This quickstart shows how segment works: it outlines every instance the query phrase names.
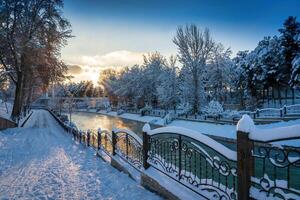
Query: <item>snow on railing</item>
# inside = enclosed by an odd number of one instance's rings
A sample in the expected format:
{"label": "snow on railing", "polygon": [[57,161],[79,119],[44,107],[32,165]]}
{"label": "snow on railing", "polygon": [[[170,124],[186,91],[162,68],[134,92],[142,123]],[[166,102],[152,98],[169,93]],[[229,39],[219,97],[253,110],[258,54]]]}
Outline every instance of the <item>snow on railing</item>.
{"label": "snow on railing", "polygon": [[293,114],[291,115],[295,114],[299,114],[300,116],[300,104],[297,104],[293,105],[285,106],[286,111],[285,113],[286,115]]}
{"label": "snow on railing", "polygon": [[143,148],[143,142],[139,136],[137,134],[130,130],[122,129],[118,129],[114,128],[112,132],[113,155],[117,154],[131,165],[139,170],[140,169],[142,169],[143,163],[143,156],[142,152]]}
{"label": "snow on railing", "polygon": [[[247,193],[247,195],[242,197],[245,198],[250,195],[253,199],[262,198],[266,196],[277,196],[283,199],[290,199],[290,197],[297,197],[296,199],[300,198],[300,185],[295,183],[299,181],[290,177],[299,177],[300,167],[300,147],[284,146],[273,145],[271,142],[296,139],[300,139],[300,124],[291,126],[267,129],[260,129],[255,126],[253,120],[247,115],[243,115],[242,119],[238,121],[237,128],[238,138],[237,142],[238,150],[238,159],[241,165],[245,166],[244,171],[252,173],[246,173],[241,181],[246,183],[243,193]],[[279,184],[283,182],[287,184]]]}
{"label": "snow on railing", "polygon": [[258,109],[256,113],[257,113],[257,116],[255,117],[260,118],[274,118],[283,117],[283,112],[282,114],[283,110],[282,109],[270,108],[267,108],[263,109]]}
{"label": "snow on railing", "polygon": [[[147,144],[144,156],[147,158],[147,163],[164,174],[174,179],[185,186],[199,194],[204,195],[204,191],[210,191],[204,196],[207,197],[212,193],[216,195],[216,199],[234,199],[237,195],[236,184],[234,183],[237,179],[237,169],[236,165],[237,159],[237,152],[230,149],[211,138],[197,131],[185,128],[172,126],[159,128],[151,130],[149,124],[145,124],[143,128],[143,133],[144,145]],[[211,177],[207,172],[208,171],[212,173]],[[228,183],[232,180],[231,184]]]}
{"label": "snow on railing", "polygon": [[138,142],[141,144],[143,143],[143,142],[139,136],[137,134],[130,130],[124,129],[113,128],[113,129],[112,131],[116,133],[125,133],[129,135],[133,138]]}
{"label": "snow on railing", "polygon": [[147,134],[151,136],[162,133],[168,133],[177,134],[189,137],[207,145],[230,160],[235,161],[237,160],[236,153],[236,152],[228,148],[222,144],[207,136],[197,131],[181,127],[172,126],[157,128],[158,129],[149,130],[150,126],[151,125],[147,124],[143,127],[143,131],[147,132]]}
{"label": "snow on railing", "polygon": [[289,140],[297,138],[300,138],[300,124],[298,125],[294,125],[290,126],[282,127],[267,129],[260,129],[256,127],[252,119],[247,115],[243,115],[243,117],[239,121],[237,125],[237,131],[239,131],[249,133],[249,138],[256,141],[269,142],[274,141],[285,140]]}

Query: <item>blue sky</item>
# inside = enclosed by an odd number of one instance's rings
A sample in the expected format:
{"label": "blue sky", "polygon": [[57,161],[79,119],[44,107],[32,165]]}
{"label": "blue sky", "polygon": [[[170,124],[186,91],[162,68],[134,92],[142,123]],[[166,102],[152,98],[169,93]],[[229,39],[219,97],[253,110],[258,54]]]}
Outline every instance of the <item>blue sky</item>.
{"label": "blue sky", "polygon": [[[210,29],[212,35],[215,40],[222,43],[227,47],[231,47],[234,54],[239,50],[252,50],[264,36],[273,35],[277,34],[284,20],[290,15],[300,17],[300,0],[254,0],[250,1],[232,0],[223,1],[219,0],[171,0],[160,1],[156,0],[146,1],[131,0],[127,1],[123,0],[65,0],[64,14],[70,21],[72,25],[73,33],[75,37],[69,40],[69,44],[63,49],[62,56],[67,63],[79,65],[82,69],[80,73],[75,73],[80,78],[77,80],[91,79],[91,75],[97,74],[105,67],[130,65],[142,62],[142,54],[149,52],[158,51],[167,56],[172,54],[176,54],[177,50],[172,41],[178,25],[184,25],[188,23],[193,23],[198,25],[202,30],[206,27]],[[92,79],[96,79],[95,75]]]}

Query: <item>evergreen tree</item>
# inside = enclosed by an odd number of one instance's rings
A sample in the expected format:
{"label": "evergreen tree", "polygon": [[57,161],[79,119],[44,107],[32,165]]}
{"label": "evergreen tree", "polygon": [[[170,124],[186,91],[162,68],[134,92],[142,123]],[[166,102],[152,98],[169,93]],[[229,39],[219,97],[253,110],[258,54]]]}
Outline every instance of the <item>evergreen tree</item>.
{"label": "evergreen tree", "polygon": [[280,29],[279,30],[280,34],[280,39],[282,50],[282,54],[284,58],[284,63],[280,67],[280,74],[279,81],[286,85],[290,84],[292,87],[295,83],[295,79],[296,73],[293,68],[293,61],[300,52],[300,45],[299,41],[300,29],[300,23],[296,21],[296,17],[289,16],[286,20],[283,25],[284,27]]}

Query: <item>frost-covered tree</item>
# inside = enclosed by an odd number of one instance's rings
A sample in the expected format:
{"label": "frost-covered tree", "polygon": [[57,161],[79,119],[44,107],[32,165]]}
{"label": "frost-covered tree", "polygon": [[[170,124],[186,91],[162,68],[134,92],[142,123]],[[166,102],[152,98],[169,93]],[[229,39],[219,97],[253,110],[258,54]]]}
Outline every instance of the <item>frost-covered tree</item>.
{"label": "frost-covered tree", "polygon": [[61,0],[9,0],[2,0],[0,3],[0,62],[7,72],[9,77],[16,86],[14,104],[12,112],[12,118],[19,116],[22,108],[26,102],[26,98],[31,96],[30,91],[26,88],[38,87],[44,90],[51,82],[60,81],[64,78],[64,73],[67,69],[66,65],[60,60],[60,51],[62,47],[66,42],[66,39],[70,37],[70,24],[62,15],[63,1]]}
{"label": "frost-covered tree", "polygon": [[204,109],[204,111],[207,115],[216,117],[222,113],[223,113],[224,110],[223,109],[222,105],[217,101],[216,101],[213,100],[209,102],[208,107],[207,105]]}
{"label": "frost-covered tree", "polygon": [[247,106],[247,104],[249,105],[252,100],[253,94],[256,91],[252,81],[253,79],[253,69],[250,64],[255,57],[255,55],[253,52],[245,51],[241,51],[239,52],[238,52],[236,57],[233,59],[234,65],[234,71],[236,79],[233,83],[234,84],[236,93],[239,94],[240,100],[241,100],[240,105],[243,107]]}
{"label": "frost-covered tree", "polygon": [[[273,38],[269,37],[266,37],[258,43],[257,47],[253,51],[249,52],[239,52],[234,60],[239,77],[237,81],[238,90],[240,91],[241,97],[247,101],[249,105],[257,106],[257,97],[259,97],[258,90],[262,90],[267,89],[271,87],[273,91],[275,87],[275,89],[280,90],[279,77],[279,69],[282,64],[283,58],[281,52],[281,48],[279,40],[275,35]],[[245,105],[243,101],[242,105]]]}
{"label": "frost-covered tree", "polygon": [[231,53],[231,49],[225,49],[223,45],[221,44],[217,44],[214,49],[212,55],[213,56],[208,66],[207,67],[207,80],[206,87],[208,91],[211,98],[220,102],[224,103],[226,99],[226,95],[229,91],[232,86],[231,85],[232,61],[230,57]]}
{"label": "frost-covered tree", "polygon": [[177,46],[179,51],[179,61],[183,64],[182,71],[182,77],[185,83],[183,84],[185,88],[183,89],[185,93],[190,93],[189,97],[188,102],[192,105],[194,114],[200,112],[200,103],[201,97],[204,93],[204,82],[203,78],[205,73],[205,67],[208,61],[211,57],[212,52],[215,44],[211,37],[208,29],[205,29],[202,33],[197,26],[192,24],[193,25],[187,25],[184,27],[178,27],[176,35],[173,41]]}
{"label": "frost-covered tree", "polygon": [[137,105],[141,94],[140,93],[141,87],[143,84],[143,82],[141,74],[141,70],[140,66],[136,65],[132,66],[134,67],[125,67],[120,73],[120,75],[118,81],[118,88],[115,92],[118,96],[122,97],[122,101],[126,104],[130,106],[134,106]]}
{"label": "frost-covered tree", "polygon": [[161,83],[158,85],[157,90],[158,98],[160,105],[166,108],[171,108],[175,110],[179,102],[179,93],[178,72],[178,68],[176,65],[176,58],[175,56],[171,56],[169,60],[168,64],[163,72],[160,76]]}
{"label": "frost-covered tree", "polygon": [[112,105],[116,106],[118,103],[118,99],[116,94],[115,93],[116,89],[117,91],[117,81],[119,77],[119,73],[116,70],[109,68],[100,72],[99,81],[98,79],[98,84],[103,87],[104,93],[104,95],[108,97]]}
{"label": "frost-covered tree", "polygon": [[158,104],[158,100],[157,89],[161,84],[162,83],[161,76],[164,71],[166,67],[166,59],[160,53],[156,52],[144,56],[144,62],[142,66],[142,75],[143,79],[141,80],[143,84],[141,85],[140,90],[140,95],[143,99],[145,103],[150,105],[157,106]]}

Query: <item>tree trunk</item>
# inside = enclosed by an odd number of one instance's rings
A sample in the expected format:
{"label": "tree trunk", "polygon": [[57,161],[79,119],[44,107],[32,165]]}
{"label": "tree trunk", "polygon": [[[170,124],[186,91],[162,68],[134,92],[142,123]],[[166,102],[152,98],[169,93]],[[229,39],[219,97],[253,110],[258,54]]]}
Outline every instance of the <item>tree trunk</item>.
{"label": "tree trunk", "polygon": [[285,92],[285,103],[287,106],[288,102],[288,91],[286,87]]}
{"label": "tree trunk", "polygon": [[267,103],[269,107],[269,87],[267,87]]}
{"label": "tree trunk", "polygon": [[292,104],[295,104],[295,94],[294,87],[292,87]]}
{"label": "tree trunk", "polygon": [[281,92],[279,85],[278,87],[278,96],[280,107],[282,105]]}
{"label": "tree trunk", "polygon": [[27,108],[30,105],[31,101],[33,87],[32,87],[34,82],[32,76],[33,72],[32,71],[29,67],[29,65],[24,71],[24,75],[23,82],[24,80],[23,87],[23,97],[25,105]]}
{"label": "tree trunk", "polygon": [[272,87],[272,96],[273,104],[277,102],[276,101],[274,98],[275,98],[274,95],[274,87]]}
{"label": "tree trunk", "polygon": [[195,114],[199,112],[199,89],[198,74],[196,73],[194,73],[194,89],[195,87],[194,92],[194,102],[193,109]]}
{"label": "tree trunk", "polygon": [[11,116],[12,119],[14,120],[20,115],[22,107],[23,101],[23,90],[24,76],[22,72],[18,71],[17,74],[18,81],[17,81],[16,85],[15,96],[13,108]]}

